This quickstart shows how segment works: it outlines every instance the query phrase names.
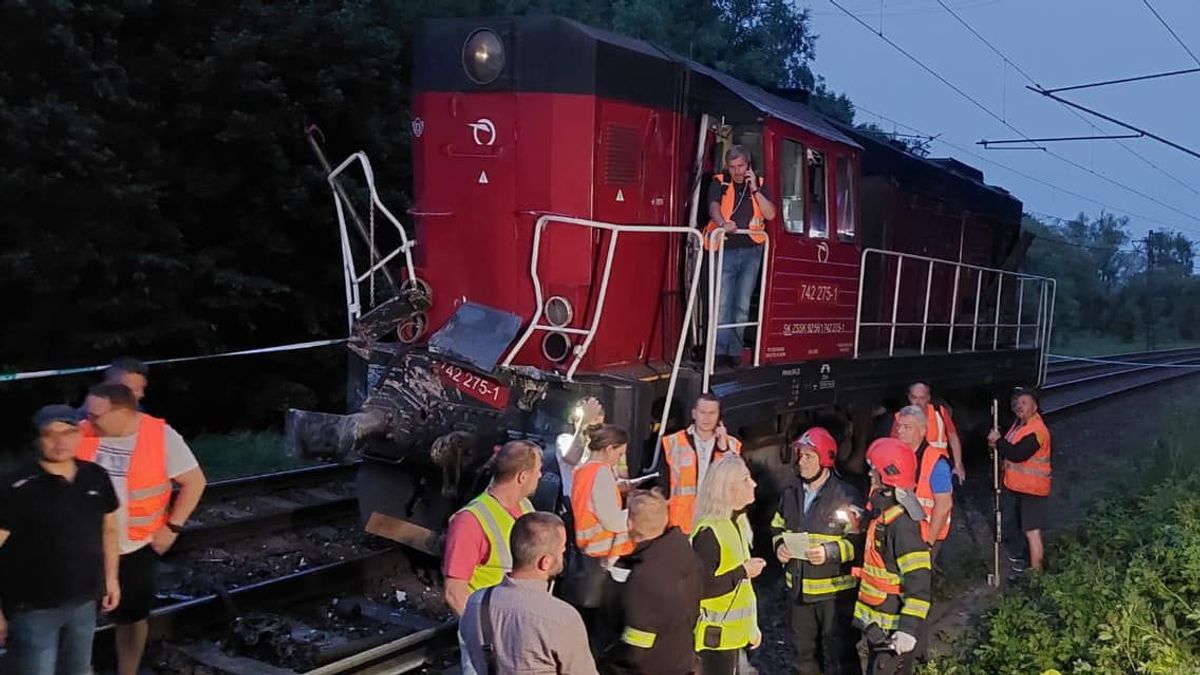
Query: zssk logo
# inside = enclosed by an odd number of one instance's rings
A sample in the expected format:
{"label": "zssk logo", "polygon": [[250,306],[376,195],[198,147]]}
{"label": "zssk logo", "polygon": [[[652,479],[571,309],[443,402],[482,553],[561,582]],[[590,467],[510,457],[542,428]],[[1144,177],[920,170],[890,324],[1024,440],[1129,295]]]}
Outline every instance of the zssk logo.
{"label": "zssk logo", "polygon": [[472,123],[468,123],[468,127],[472,130],[473,138],[476,145],[485,146],[493,146],[496,136],[496,132],[494,124],[490,119],[485,118],[481,118]]}
{"label": "zssk logo", "polygon": [[414,138],[419,138],[422,136],[425,126],[424,120],[418,116],[411,121],[411,130]]}

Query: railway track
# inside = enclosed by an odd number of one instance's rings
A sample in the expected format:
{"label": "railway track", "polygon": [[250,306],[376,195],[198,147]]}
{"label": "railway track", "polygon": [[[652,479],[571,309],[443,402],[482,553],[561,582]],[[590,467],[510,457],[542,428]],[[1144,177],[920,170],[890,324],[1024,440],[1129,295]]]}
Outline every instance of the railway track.
{"label": "railway track", "polygon": [[1078,410],[1106,398],[1200,373],[1200,348],[1181,349],[1099,357],[1089,361],[1060,361],[1051,363],[1046,382],[1042,389],[1041,409],[1045,415],[1056,415]]}
{"label": "railway track", "polygon": [[[202,640],[180,647],[187,657],[218,672],[263,675],[315,675],[405,673],[425,667],[436,655],[455,649],[454,622],[432,616],[388,590],[413,577],[414,552],[390,546],[355,551],[338,560],[310,564],[274,577],[233,584],[196,595],[177,597],[152,612],[152,633],[175,642],[197,634],[198,629],[225,625],[225,632],[246,631],[246,617],[287,626],[289,637],[307,630],[324,636],[303,644],[305,668],[281,668],[247,656],[230,656],[216,640]],[[324,465],[212,483],[194,524],[190,523],[175,555],[198,555],[237,540],[315,530],[359,531],[353,488],[356,465]],[[1097,358],[1122,364],[1056,360],[1050,365],[1042,401],[1045,414],[1058,416],[1106,398],[1200,372],[1200,368],[1161,367],[1200,364],[1200,348],[1118,355]],[[330,609],[333,597],[354,604],[374,628],[367,634],[335,635],[336,630],[311,628],[301,616],[337,612]]]}

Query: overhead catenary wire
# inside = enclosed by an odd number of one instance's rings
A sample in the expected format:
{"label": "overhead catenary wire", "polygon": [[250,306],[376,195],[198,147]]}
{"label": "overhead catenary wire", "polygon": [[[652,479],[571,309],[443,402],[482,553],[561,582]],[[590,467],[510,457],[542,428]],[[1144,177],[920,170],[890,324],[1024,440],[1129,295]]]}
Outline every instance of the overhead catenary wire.
{"label": "overhead catenary wire", "polygon": [[[1075,191],[990,158],[950,141],[939,135],[934,140],[962,153],[975,158],[984,163],[995,166],[1011,173],[1071,196],[1096,205],[1106,210],[1135,218],[1150,224],[1155,224],[1176,230],[1200,233],[1200,230],[1186,228],[1126,209],[1113,206],[1102,201]],[[931,135],[922,130],[866,108],[859,103],[855,103],[855,109],[884,121],[925,136]]]}
{"label": "overhead catenary wire", "polygon": [[[956,11],[942,0],[937,0],[938,4],[958,22],[998,56],[1026,79],[1029,83],[1041,87],[1040,83],[1031,74],[1010,58],[981,34]],[[1116,140],[1117,145],[1157,172],[1200,197],[1200,190],[1167,171],[1138,152],[1121,140]],[[1068,107],[1064,108],[1099,134],[1102,130],[1097,125],[1077,110]]]}
{"label": "overhead catenary wire", "polygon": [[1191,50],[1170,25],[1151,4],[1148,0],[1143,0],[1143,3],[1155,17],[1171,35],[1175,40],[1188,54],[1200,67],[1200,58]]}
{"label": "overhead catenary wire", "polygon": [[[919,67],[944,84],[983,112],[1020,136],[1029,139],[1028,135],[986,106],[881,32],[874,29],[859,17],[848,10],[836,0],[829,0],[831,4],[899,52]],[[1154,197],[1097,172],[1043,146],[1038,146],[1048,155],[1124,190],[1156,204],[1181,216],[1200,223],[1200,217],[1166,203]]]}

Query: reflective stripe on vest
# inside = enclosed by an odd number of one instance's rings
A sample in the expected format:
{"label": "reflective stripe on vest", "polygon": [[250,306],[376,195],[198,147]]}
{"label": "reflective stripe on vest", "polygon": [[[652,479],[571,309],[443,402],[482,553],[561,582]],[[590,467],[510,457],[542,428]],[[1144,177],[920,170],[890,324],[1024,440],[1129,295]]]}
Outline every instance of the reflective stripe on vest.
{"label": "reflective stripe on vest", "polygon": [[882,521],[885,526],[904,514],[903,507],[896,505],[886,510],[883,515],[872,520],[868,528],[863,566],[859,572],[860,580],[858,599],[854,612],[855,624],[864,629],[873,623],[885,630],[894,630],[899,627],[901,614],[925,619],[929,609],[929,601],[905,596],[903,592],[903,575],[922,569],[931,569],[930,553],[926,548],[898,556],[891,564],[897,571],[889,570],[887,561],[876,547],[877,529]]}
{"label": "reflective stripe on vest", "polygon": [[621,641],[629,645],[644,649],[651,649],[656,641],[657,634],[649,631],[643,631],[626,625],[621,636]]}
{"label": "reflective stripe on vest", "polygon": [[1015,445],[1031,434],[1036,436],[1040,446],[1031,458],[1024,462],[1016,463],[1004,460],[1004,486],[1013,491],[1038,496],[1047,496],[1051,493],[1052,479],[1051,454],[1051,441],[1049,432],[1040,415],[1036,413],[1027,423],[1019,427],[1015,422],[1006,435],[1008,442]]}
{"label": "reflective stripe on vest", "polygon": [[614,478],[613,488],[617,505],[621,503],[621,497],[615,481],[616,477],[614,467],[598,460],[587,462],[576,470],[574,475],[571,501],[574,518],[576,545],[580,551],[591,557],[606,557],[610,555],[626,555],[634,549],[634,543],[630,540],[627,532],[615,532],[606,529],[600,521],[592,506],[592,495],[599,471],[610,471]]}
{"label": "reflective stripe on vest", "polygon": [[[732,591],[716,597],[701,600],[700,616],[695,629],[695,651],[740,649],[748,645],[753,637],[759,635],[757,624],[756,596],[750,579],[742,579]],[[731,519],[704,519],[697,523],[691,539],[704,529],[712,529],[720,548],[720,560],[714,576],[718,577],[745,563],[750,557],[748,523],[742,518],[736,523]],[[704,644],[705,629],[710,626],[719,626],[721,636],[718,647],[709,647]]]}
{"label": "reflective stripe on vest", "polygon": [[[698,453],[690,444],[687,431],[682,430],[663,438],[663,453],[669,469],[669,482],[670,492],[668,500],[669,525],[679,527],[684,534],[691,534],[693,525],[696,499],[698,491]],[[735,437],[729,437],[728,442],[729,450],[740,455],[741,443]],[[710,466],[720,460],[726,454],[714,446]]]}
{"label": "reflective stripe on vest", "polygon": [[[126,512],[126,537],[130,542],[147,541],[158,530],[166,525],[171,497],[171,482],[167,474],[165,420],[139,412],[139,424],[126,475],[126,495],[121,495]],[[82,438],[76,455],[79,459],[95,462],[101,440],[98,430],[88,421],[81,423]]]}
{"label": "reflective stripe on vest", "polygon": [[[470,592],[499,584],[507,572],[511,571],[513,563],[509,540],[515,519],[501,503],[485,491],[460,510],[471,513],[479,523],[489,545],[489,553],[484,563],[476,566],[468,582],[468,588]],[[528,499],[521,499],[520,508],[522,514],[528,513],[534,510]]]}
{"label": "reflective stripe on vest", "polygon": [[[765,229],[765,225],[760,206],[754,196],[755,193],[749,192],[748,188],[742,188],[747,191],[742,198],[750,200],[752,208],[752,216],[746,229],[751,230],[750,239],[756,244],[762,245],[766,240],[765,236],[760,233]],[[723,173],[719,173],[714,176],[714,181],[723,186],[722,197],[719,205],[720,213],[725,220],[731,220],[736,206],[735,195],[738,191],[737,185],[732,183],[727,184]],[[704,247],[711,250],[713,246],[709,235],[720,225],[714,221],[710,220],[705,228],[704,241]]]}
{"label": "reflective stripe on vest", "polygon": [[[921,456],[921,462],[919,467],[918,480],[915,495],[925,511],[925,518],[920,523],[922,540],[928,541],[933,511],[935,504],[935,496],[930,482],[933,471],[939,459],[944,459],[948,462],[949,458],[945,450],[928,444]],[[945,540],[950,530],[951,517],[948,513],[946,522],[937,535],[936,540]],[[951,514],[954,509],[951,505]]]}

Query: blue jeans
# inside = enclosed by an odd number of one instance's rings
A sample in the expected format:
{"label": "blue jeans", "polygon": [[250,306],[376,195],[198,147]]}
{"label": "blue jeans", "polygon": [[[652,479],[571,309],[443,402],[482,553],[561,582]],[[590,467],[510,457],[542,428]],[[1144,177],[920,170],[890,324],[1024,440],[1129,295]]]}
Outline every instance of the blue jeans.
{"label": "blue jeans", "polygon": [[92,644],[97,614],[96,601],[89,600],[83,603],[47,609],[38,609],[14,612],[7,617],[9,628],[4,672],[23,675],[87,675],[91,673]]}
{"label": "blue jeans", "polygon": [[[762,247],[757,245],[749,247],[730,248],[725,250],[722,266],[721,287],[721,296],[719,300],[719,323],[723,324],[747,322],[751,303],[756,284],[759,280],[762,258]],[[717,336],[716,354],[740,357],[743,349],[743,327],[719,329]]]}

